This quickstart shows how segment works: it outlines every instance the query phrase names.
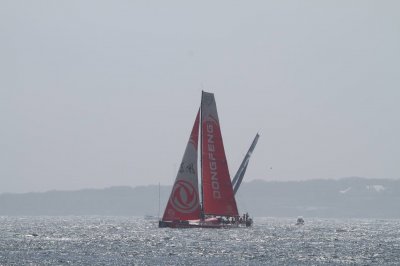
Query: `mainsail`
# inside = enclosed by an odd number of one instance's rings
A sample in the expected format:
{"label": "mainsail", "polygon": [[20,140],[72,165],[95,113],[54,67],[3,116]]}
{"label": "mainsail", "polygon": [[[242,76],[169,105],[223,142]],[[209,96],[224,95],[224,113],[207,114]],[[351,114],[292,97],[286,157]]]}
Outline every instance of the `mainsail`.
{"label": "mainsail", "polygon": [[199,116],[199,112],[198,112],[182,161],[168,202],[162,219],[164,221],[187,220],[192,220],[199,219],[200,215],[200,205],[198,189],[198,173],[197,168],[198,152]]}
{"label": "mainsail", "polygon": [[239,168],[232,182],[234,189],[234,193],[235,195],[240,186],[247,168],[249,161],[249,160],[256,145],[259,137],[259,134],[257,133],[248,151]]}
{"label": "mainsail", "polygon": [[201,149],[202,179],[202,192],[203,210],[204,214],[224,216],[238,216],[238,211],[234,195],[226,158],[222,139],[220,127],[214,95],[212,93],[202,92],[201,113],[201,131],[202,145]]}

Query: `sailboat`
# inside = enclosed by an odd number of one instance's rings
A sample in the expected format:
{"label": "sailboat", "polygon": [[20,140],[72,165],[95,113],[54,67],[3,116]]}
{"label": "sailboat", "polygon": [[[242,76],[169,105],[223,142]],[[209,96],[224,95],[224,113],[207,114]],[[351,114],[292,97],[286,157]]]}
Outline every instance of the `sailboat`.
{"label": "sailboat", "polygon": [[[230,177],[223,143],[214,94],[202,91],[201,105],[196,117],[172,190],[162,218],[159,222],[159,227],[182,228],[200,227],[205,228],[246,227],[251,226],[253,222],[246,212],[242,218],[239,214],[235,198],[234,188]],[[199,190],[198,175],[198,155],[200,153],[200,161],[201,179]],[[198,143],[200,138],[200,151]]]}

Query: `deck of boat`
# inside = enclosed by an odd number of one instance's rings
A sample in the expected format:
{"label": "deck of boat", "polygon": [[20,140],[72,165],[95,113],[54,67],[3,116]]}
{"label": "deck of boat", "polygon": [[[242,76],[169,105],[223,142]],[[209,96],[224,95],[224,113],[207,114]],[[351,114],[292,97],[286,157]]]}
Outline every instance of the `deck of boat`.
{"label": "deck of boat", "polygon": [[223,228],[231,228],[248,227],[252,226],[252,223],[228,223],[230,224],[224,223],[213,223],[202,221],[197,222],[183,221],[164,221],[160,220],[159,223],[159,228],[212,228],[216,229]]}

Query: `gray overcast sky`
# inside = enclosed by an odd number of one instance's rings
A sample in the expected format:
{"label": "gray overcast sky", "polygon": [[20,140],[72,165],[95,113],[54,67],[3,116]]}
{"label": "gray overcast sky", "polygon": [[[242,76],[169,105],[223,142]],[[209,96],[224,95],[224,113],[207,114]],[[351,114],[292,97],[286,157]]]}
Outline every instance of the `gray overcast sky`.
{"label": "gray overcast sky", "polygon": [[114,185],[172,184],[198,109],[202,89],[215,93],[231,176],[235,173],[255,134],[260,130],[261,136],[244,180],[295,180],[357,176],[376,178],[400,178],[400,134],[400,1],[65,1],[2,1],[0,6],[0,193],[107,187]]}

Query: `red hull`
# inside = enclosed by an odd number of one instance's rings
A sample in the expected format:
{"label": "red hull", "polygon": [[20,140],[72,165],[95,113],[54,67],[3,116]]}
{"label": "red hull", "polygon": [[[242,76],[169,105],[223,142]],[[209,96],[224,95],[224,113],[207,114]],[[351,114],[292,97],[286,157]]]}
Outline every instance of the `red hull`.
{"label": "red hull", "polygon": [[199,222],[179,221],[159,221],[159,227],[162,228],[212,228],[216,229],[223,228],[231,228],[248,227],[252,226],[252,220],[251,222],[241,223],[236,223],[230,224],[232,223],[226,224],[227,223]]}
{"label": "red hull", "polygon": [[196,223],[186,223],[186,221],[169,221],[165,222],[163,221],[159,221],[159,227],[162,228],[217,228],[224,228],[224,225],[222,224],[214,224]]}

